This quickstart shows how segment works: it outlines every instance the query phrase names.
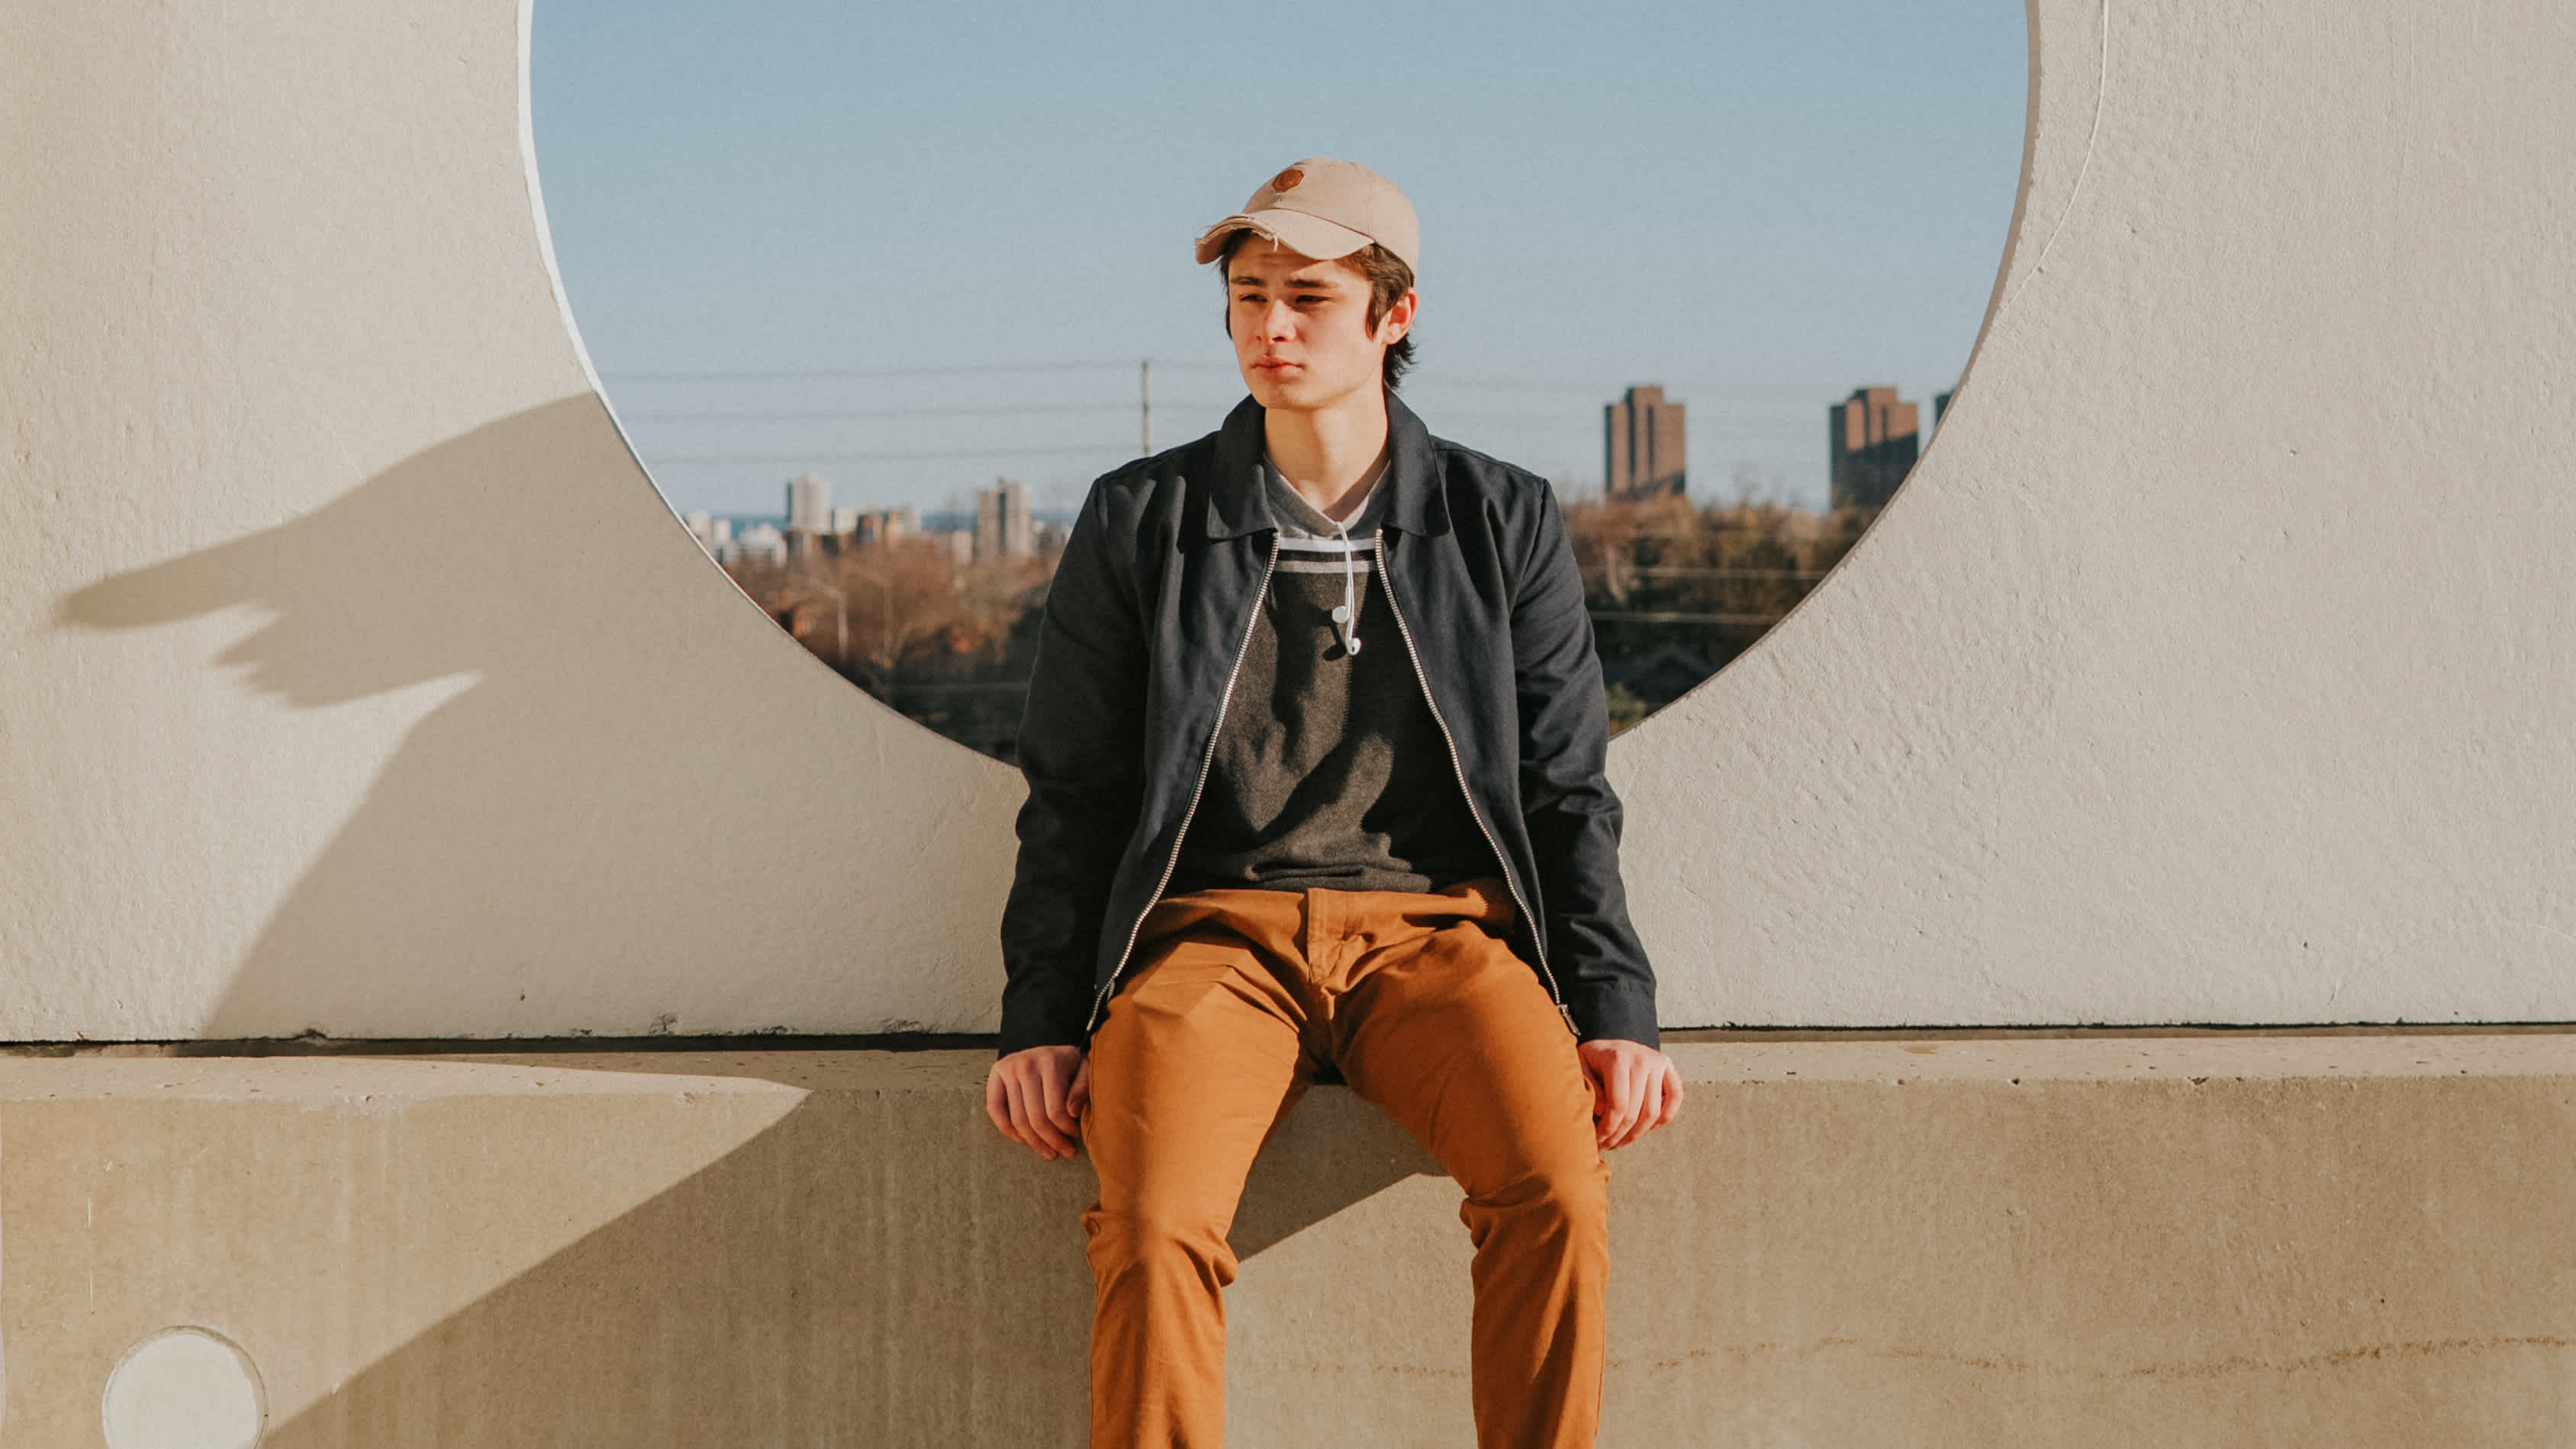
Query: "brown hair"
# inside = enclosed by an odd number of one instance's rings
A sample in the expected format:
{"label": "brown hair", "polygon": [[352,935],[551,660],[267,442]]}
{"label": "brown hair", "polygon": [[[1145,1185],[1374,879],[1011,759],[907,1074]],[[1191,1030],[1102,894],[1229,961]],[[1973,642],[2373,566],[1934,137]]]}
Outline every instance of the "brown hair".
{"label": "brown hair", "polygon": [[[1390,309],[1414,286],[1415,278],[1411,267],[1380,244],[1374,243],[1338,260],[1360,272],[1369,284],[1370,298],[1365,324],[1373,333]],[[1409,334],[1387,348],[1382,358],[1383,385],[1392,392],[1415,361],[1413,339]],[[1221,286],[1230,286],[1225,279],[1234,253],[1256,233],[1240,228],[1228,236],[1216,260]],[[1230,308],[1224,319],[1230,336]]]}

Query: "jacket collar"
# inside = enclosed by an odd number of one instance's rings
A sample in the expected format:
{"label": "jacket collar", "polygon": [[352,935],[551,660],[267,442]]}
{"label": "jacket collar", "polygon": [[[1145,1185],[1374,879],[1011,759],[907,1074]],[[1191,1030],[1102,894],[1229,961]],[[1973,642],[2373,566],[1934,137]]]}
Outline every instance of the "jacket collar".
{"label": "jacket collar", "polygon": [[[1248,396],[1226,418],[1217,435],[1205,517],[1206,534],[1212,541],[1276,528],[1278,524],[1268,505],[1260,471],[1264,448],[1264,408]],[[1382,486],[1389,490],[1385,521],[1389,527],[1417,534],[1440,534],[1448,529],[1448,514],[1428,428],[1394,393],[1385,394],[1389,425],[1390,468]]]}

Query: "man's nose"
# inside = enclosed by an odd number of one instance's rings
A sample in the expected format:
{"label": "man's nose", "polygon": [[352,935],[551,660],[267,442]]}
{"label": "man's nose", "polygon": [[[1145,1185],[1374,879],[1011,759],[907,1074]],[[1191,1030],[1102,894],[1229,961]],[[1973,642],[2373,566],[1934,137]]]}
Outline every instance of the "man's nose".
{"label": "man's nose", "polygon": [[1260,319],[1261,335],[1267,339],[1285,339],[1290,335],[1294,312],[1284,301],[1273,301],[1264,309]]}

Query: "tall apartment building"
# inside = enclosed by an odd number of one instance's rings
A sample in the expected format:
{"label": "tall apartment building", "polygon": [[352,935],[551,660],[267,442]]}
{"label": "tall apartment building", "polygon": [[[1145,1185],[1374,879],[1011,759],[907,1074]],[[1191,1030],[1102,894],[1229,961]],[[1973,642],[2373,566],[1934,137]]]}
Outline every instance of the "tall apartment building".
{"label": "tall apartment building", "polygon": [[1829,406],[1829,458],[1831,507],[1883,507],[1919,457],[1918,405],[1899,400],[1893,386],[1857,389],[1848,400]]}
{"label": "tall apartment building", "polygon": [[1686,492],[1685,405],[1667,400],[1660,385],[1627,388],[1622,400],[1605,406],[1605,496],[1616,501],[1682,495]]}
{"label": "tall apartment building", "polygon": [[1015,480],[997,479],[995,487],[977,492],[973,553],[975,563],[988,563],[1031,558],[1036,554],[1035,531],[1025,485]]}
{"label": "tall apartment building", "polygon": [[796,476],[786,484],[786,529],[788,533],[825,534],[833,531],[829,483],[817,474],[807,472]]}

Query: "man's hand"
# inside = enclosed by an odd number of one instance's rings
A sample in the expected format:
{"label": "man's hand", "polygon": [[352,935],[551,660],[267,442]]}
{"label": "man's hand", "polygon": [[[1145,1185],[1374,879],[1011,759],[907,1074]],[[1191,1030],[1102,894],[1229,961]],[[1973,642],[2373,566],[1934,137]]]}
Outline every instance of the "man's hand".
{"label": "man's hand", "polygon": [[1580,1041],[1577,1053],[1593,1091],[1597,1143],[1602,1151],[1612,1150],[1632,1142],[1649,1130],[1671,1123],[1678,1116],[1685,1092],[1678,1069],[1666,1054],[1637,1042],[1614,1039]]}
{"label": "man's hand", "polygon": [[986,1102],[988,1115],[1002,1134],[1052,1161],[1074,1156],[1079,1135],[1079,1115],[1088,1100],[1088,1060],[1081,1047],[1039,1045],[999,1058],[988,1075]]}

